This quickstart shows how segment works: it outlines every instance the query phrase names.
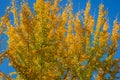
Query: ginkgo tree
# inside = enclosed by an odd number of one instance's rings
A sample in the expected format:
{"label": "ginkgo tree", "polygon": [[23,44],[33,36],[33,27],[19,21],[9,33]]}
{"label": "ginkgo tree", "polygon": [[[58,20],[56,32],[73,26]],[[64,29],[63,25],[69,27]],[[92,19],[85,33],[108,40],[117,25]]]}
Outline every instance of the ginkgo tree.
{"label": "ginkgo tree", "polygon": [[[80,11],[75,14],[73,13],[72,2],[73,1],[69,1],[69,5],[68,3],[65,8],[63,8],[59,5],[60,1],[61,0],[36,0],[35,4],[34,5],[34,11],[31,10],[29,4],[28,6],[28,2],[22,1],[21,0],[22,4],[19,7],[19,9],[16,5],[16,0],[12,0],[12,6],[8,7],[7,10],[6,14],[0,19],[0,35],[5,34],[8,36],[8,45],[7,50],[1,53],[0,55],[0,59],[1,61],[6,58],[10,59],[9,60],[9,65],[15,68],[17,72],[10,72],[9,75],[4,74],[4,72],[0,72],[1,79],[2,78],[4,78],[8,80],[12,80],[11,74],[17,74],[17,76],[15,80],[90,80],[94,75],[95,80],[111,80],[120,79],[120,77],[115,75],[120,74],[120,62],[118,58],[114,58],[114,56],[118,50],[119,46],[118,41],[120,40],[120,36],[119,32],[120,28],[120,25],[117,20],[118,19],[114,20],[113,25],[112,33],[111,33],[107,30],[110,28],[108,24],[107,12],[108,11],[104,10],[104,5],[102,4],[99,5],[98,18],[97,20],[93,18],[93,17],[90,13],[90,7],[91,5],[89,0],[87,4],[86,3],[86,8],[84,12],[80,12]],[[12,18],[8,18],[12,12],[14,19],[14,23],[11,23]],[[108,73],[110,76],[105,77]],[[105,58],[104,55],[108,55]],[[96,74],[92,73],[96,72]]]}

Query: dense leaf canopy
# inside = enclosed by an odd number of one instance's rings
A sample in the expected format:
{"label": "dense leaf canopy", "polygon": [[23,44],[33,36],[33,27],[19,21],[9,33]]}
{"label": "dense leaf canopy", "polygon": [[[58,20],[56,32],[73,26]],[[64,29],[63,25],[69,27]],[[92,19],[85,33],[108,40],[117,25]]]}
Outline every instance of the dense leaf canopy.
{"label": "dense leaf canopy", "polygon": [[[0,75],[8,80],[12,80],[11,74],[17,74],[16,80],[70,80],[68,79],[77,80],[90,80],[93,75],[94,71],[95,72],[97,73],[93,76],[97,80],[111,80],[120,79],[120,78],[115,75],[119,73],[120,67],[120,62],[118,58],[113,58],[113,57],[116,53],[119,47],[118,41],[120,40],[120,35],[118,31],[120,30],[120,24],[115,19],[112,31],[112,33],[108,32],[109,24],[108,26],[107,12],[108,11],[104,10],[104,5],[102,4],[99,5],[98,19],[96,20],[94,19],[92,15],[90,15],[90,7],[91,5],[89,1],[86,5],[86,10],[85,8],[84,12],[79,12],[75,14],[73,14],[72,7],[72,3],[70,0],[64,9],[59,4],[60,0],[36,0],[35,4],[34,5],[34,11],[31,10],[28,4],[28,3],[23,1],[20,7],[21,8],[16,7],[16,0],[12,0],[12,6],[8,7],[8,9],[6,13],[0,20],[0,35],[5,34],[8,36],[8,46],[6,51],[0,54],[0,59],[1,61],[7,57],[10,61],[10,65],[16,69],[16,72],[13,72],[8,75],[6,75],[2,72],[1,71]],[[14,17],[14,24],[10,23],[11,19],[9,17],[10,13],[12,13]],[[110,76],[106,78],[107,74],[111,75]],[[108,55],[105,58],[104,55]]]}

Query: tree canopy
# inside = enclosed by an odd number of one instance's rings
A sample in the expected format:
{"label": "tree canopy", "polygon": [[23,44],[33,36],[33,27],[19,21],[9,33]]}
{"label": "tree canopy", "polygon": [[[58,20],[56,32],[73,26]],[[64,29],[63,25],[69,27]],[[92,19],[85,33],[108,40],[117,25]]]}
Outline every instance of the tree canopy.
{"label": "tree canopy", "polygon": [[[28,2],[22,1],[22,3],[19,7],[19,9],[16,5],[16,0],[12,0],[12,6],[8,7],[7,11],[3,17],[1,17],[0,22],[0,35],[5,34],[8,36],[8,45],[7,50],[1,53],[0,55],[0,59],[1,61],[6,58],[8,58],[10,62],[9,61],[10,66],[14,67],[16,70],[16,72],[13,72],[8,75],[5,75],[4,72],[0,72],[0,76],[8,80],[12,80],[11,74],[17,74],[16,80],[72,80],[90,80],[93,75],[94,72],[96,72],[96,74],[94,74],[94,78],[97,80],[111,80],[120,79],[120,77],[116,76],[120,71],[120,59],[116,58],[113,58],[119,48],[119,46],[118,42],[120,39],[120,25],[117,20],[114,20],[113,25],[112,33],[111,34],[108,30],[109,28],[107,14],[107,10],[104,9],[104,5],[102,4],[99,5],[98,17],[96,21],[93,16],[90,13],[90,9],[91,5],[89,0],[87,4],[86,5],[86,9],[82,12],[80,12],[80,11],[75,14],[73,13],[72,2],[73,1],[69,1],[69,5],[68,3],[65,8],[62,8],[59,4],[60,0],[36,0],[35,4],[34,5],[34,11],[31,10],[29,4],[28,6]],[[11,21],[11,18],[8,16],[12,13],[14,17],[14,22],[12,25]],[[106,76],[107,74],[111,75],[107,77]],[[104,55],[108,55],[105,58]]]}

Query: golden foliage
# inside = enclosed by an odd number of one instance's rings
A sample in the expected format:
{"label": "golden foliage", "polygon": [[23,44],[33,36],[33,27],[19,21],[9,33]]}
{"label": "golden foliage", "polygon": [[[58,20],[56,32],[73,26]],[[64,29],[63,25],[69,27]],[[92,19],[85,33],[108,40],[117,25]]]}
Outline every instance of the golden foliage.
{"label": "golden foliage", "polygon": [[[72,3],[71,1],[69,5],[67,5],[62,11],[59,5],[60,0],[47,0],[49,1],[41,0],[36,0],[34,7],[35,13],[33,13],[28,5],[27,1],[23,3],[19,12],[17,10],[16,4],[14,0],[12,2],[12,7],[10,10],[14,17],[14,25],[10,23],[9,14],[9,13],[1,18],[0,25],[0,33],[2,33],[4,29],[5,30],[4,26],[7,26],[7,29],[5,33],[6,33],[9,39],[8,40],[8,48],[5,53],[3,53],[0,57],[3,60],[3,56],[9,58],[11,66],[13,66],[16,70],[17,76],[16,80],[49,80],[47,79],[54,80],[61,80],[63,75],[63,80],[68,80],[71,75],[72,79],[73,80],[90,80],[94,71],[97,71],[97,76],[95,76],[96,80],[106,80],[105,76],[108,72],[111,75],[109,79],[115,79],[115,75],[116,75],[118,70],[119,70],[120,65],[118,65],[118,59],[113,59],[113,57],[116,53],[116,49],[118,48],[118,40],[120,39],[120,35],[118,32],[120,29],[120,23],[119,25],[116,19],[114,22],[114,26],[112,30],[112,35],[107,31],[109,27],[107,20],[105,17],[107,13],[108,12],[104,10],[104,5],[100,3],[99,10],[98,19],[95,26],[95,20],[91,14],[90,16],[90,1],[87,3],[86,8],[84,12],[83,20],[79,17],[83,15],[79,12],[75,15],[73,14],[72,9]],[[108,54],[109,55],[105,58],[102,56],[106,54]],[[103,61],[99,60],[102,58],[106,59]],[[115,69],[113,70],[110,69],[114,67]],[[111,43],[109,43],[109,40],[111,40]],[[95,27],[97,29],[94,29],[94,25]],[[4,77],[3,73],[1,75]],[[91,38],[93,37],[94,39]],[[67,73],[64,72],[66,71]]]}

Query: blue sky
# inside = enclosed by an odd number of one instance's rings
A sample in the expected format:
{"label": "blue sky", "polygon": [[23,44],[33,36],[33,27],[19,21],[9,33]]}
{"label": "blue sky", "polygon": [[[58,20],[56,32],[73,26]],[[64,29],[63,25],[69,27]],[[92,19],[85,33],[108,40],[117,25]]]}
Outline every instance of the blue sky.
{"label": "blue sky", "polygon": [[[113,29],[112,28],[114,18],[115,20],[117,16],[118,18],[119,23],[120,21],[120,10],[119,6],[120,4],[120,0],[90,0],[91,4],[91,14],[94,15],[95,19],[97,18],[99,4],[102,3],[104,4],[106,10],[107,8],[108,12],[109,24],[109,30]],[[84,11],[86,3],[88,0],[72,0],[73,2],[73,12],[75,13],[80,10],[81,12],[83,8]],[[10,5],[11,4],[11,0],[1,0],[0,3],[0,17],[4,15],[6,7]],[[7,62],[8,64],[8,59],[7,59],[3,61],[3,64],[0,64],[0,71],[3,71],[7,74],[12,71],[13,71],[15,70],[11,67],[6,66],[8,65]],[[0,44],[1,49],[5,50],[6,48],[6,42],[4,42],[8,39],[7,38],[5,35],[1,35],[3,36],[0,36],[0,41],[1,39],[3,40],[2,44]],[[34,0],[28,0],[30,6],[33,10],[33,3],[36,1]],[[67,1],[68,0],[64,0],[60,3],[62,6],[66,6],[65,5]],[[120,56],[120,49],[118,52],[119,54],[116,55],[116,57]],[[19,1],[21,0],[17,0]]]}

